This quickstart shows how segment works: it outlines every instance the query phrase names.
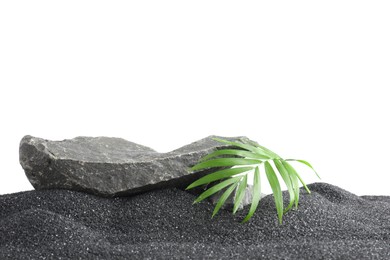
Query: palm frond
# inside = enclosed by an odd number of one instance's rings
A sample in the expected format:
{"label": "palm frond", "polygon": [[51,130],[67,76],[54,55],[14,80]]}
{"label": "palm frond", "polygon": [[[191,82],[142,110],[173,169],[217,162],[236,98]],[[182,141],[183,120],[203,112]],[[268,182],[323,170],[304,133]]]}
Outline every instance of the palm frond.
{"label": "palm frond", "polygon": [[261,163],[261,161],[260,160],[241,158],[220,158],[216,159],[212,159],[204,162],[201,162],[190,169],[193,171],[202,170],[204,169],[218,167],[229,167],[243,165],[255,165]]}
{"label": "palm frond", "polygon": [[233,213],[234,214],[236,213],[245,195],[246,190],[247,186],[247,175],[244,175],[241,180],[239,184],[239,186],[237,190],[234,202]]}
{"label": "palm frond", "polygon": [[229,188],[222,194],[217,203],[214,209],[212,216],[212,218],[217,214],[219,210],[233,191],[237,186],[239,182],[237,182],[232,184],[231,184]]}
{"label": "palm frond", "polygon": [[211,158],[219,156],[230,155],[239,156],[250,159],[269,159],[268,157],[263,155],[257,154],[253,152],[243,150],[231,149],[221,149],[223,150],[218,150],[209,154],[201,159],[201,161],[205,161]]}
{"label": "palm frond", "polygon": [[317,176],[320,180],[321,179],[319,175],[314,168],[310,163],[304,160],[298,159],[286,159],[286,161],[296,161],[301,163],[311,168]]}
{"label": "palm frond", "polygon": [[259,167],[256,167],[254,177],[254,181],[252,195],[252,201],[251,206],[247,215],[242,222],[244,223],[248,221],[253,215],[257,208],[261,197],[261,191],[260,174]]}
{"label": "palm frond", "polygon": [[[283,214],[287,213],[291,209],[294,204],[297,209],[299,198],[299,181],[304,186],[308,193],[311,192],[297,172],[287,161],[296,161],[304,164],[311,168],[318,175],[312,166],[307,161],[292,159],[285,160],[275,153],[253,141],[249,140],[231,141],[218,138],[213,139],[229,146],[223,149],[214,151],[202,158],[199,163],[190,168],[191,171],[198,171],[215,168],[217,170],[197,180],[186,188],[190,189],[218,181],[220,182],[209,188],[197,197],[194,203],[198,203],[216,193],[226,189],[220,197],[211,216],[213,217],[217,214],[226,201],[232,194],[235,190],[233,214],[236,213],[244,197],[248,183],[248,175],[253,172],[253,178],[252,201],[248,213],[242,222],[246,222],[251,219],[257,208],[261,198],[260,171],[260,165],[264,163],[264,170],[274,195],[275,202],[279,223],[282,223]],[[270,162],[273,162],[279,174],[286,185],[288,190],[290,200],[288,205],[284,210],[283,200],[283,196],[278,177]]]}
{"label": "palm frond", "polygon": [[218,138],[214,138],[213,140],[233,146],[234,146],[256,153],[268,157],[266,158],[271,158],[275,156],[275,154],[271,152],[272,153],[268,153],[262,149],[251,144],[247,144],[239,142],[225,140]]}
{"label": "palm frond", "polygon": [[310,191],[303,180],[293,167],[286,161],[285,160],[285,165],[287,169],[290,174],[297,177],[308,193],[312,193]]}
{"label": "palm frond", "polygon": [[199,196],[194,202],[195,203],[197,203],[203,200],[217,192],[230,185],[238,181],[242,177],[233,177],[235,178],[230,178],[208,189],[200,195]]}
{"label": "palm frond", "polygon": [[250,171],[254,168],[251,167],[242,167],[238,168],[230,168],[218,171],[207,175],[201,178],[194,182],[185,189],[190,189],[196,187],[213,182],[218,180],[223,179],[242,173],[249,171]]}
{"label": "palm frond", "polygon": [[264,165],[265,171],[272,190],[273,191],[275,203],[279,220],[280,223],[282,223],[283,209],[283,198],[281,189],[280,184],[276,175],[270,163],[265,161]]}
{"label": "palm frond", "polygon": [[295,207],[297,210],[299,199],[299,182],[297,176],[292,173],[291,174],[291,170],[289,170],[288,166],[285,161],[281,161],[284,167],[289,174],[289,175],[294,192],[294,199]]}
{"label": "palm frond", "polygon": [[280,160],[275,159],[273,161],[278,171],[285,183],[288,189],[290,200],[289,204],[287,207],[284,211],[284,213],[288,212],[294,204],[295,199],[294,188],[290,177],[289,174],[285,168]]}

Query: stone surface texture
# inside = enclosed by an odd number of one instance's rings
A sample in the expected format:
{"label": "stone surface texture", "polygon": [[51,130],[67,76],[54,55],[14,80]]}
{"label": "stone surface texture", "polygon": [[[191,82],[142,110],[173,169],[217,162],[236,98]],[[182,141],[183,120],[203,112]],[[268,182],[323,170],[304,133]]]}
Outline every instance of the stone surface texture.
{"label": "stone surface texture", "polygon": [[[102,137],[77,137],[73,139],[58,141],[52,141],[26,135],[20,142],[20,162],[29,180],[35,189],[65,189],[86,192],[107,197],[124,196],[161,188],[184,188],[197,179],[209,173],[211,170],[193,173],[189,173],[188,169],[197,163],[199,159],[216,149],[220,149],[227,146],[213,140],[214,136],[208,137],[167,153],[159,153],[152,149],[120,138]],[[230,138],[222,137],[226,139],[247,141],[247,137],[236,137]]]}

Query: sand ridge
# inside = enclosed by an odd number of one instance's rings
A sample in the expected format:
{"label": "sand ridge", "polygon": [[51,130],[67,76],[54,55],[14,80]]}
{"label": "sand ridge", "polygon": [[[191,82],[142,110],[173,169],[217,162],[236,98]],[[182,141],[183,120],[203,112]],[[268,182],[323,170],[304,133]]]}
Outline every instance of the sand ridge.
{"label": "sand ridge", "polygon": [[[226,210],[221,210],[215,218],[211,219],[213,205],[206,201],[192,206],[195,196],[184,191],[176,189],[157,190],[130,197],[110,198],[103,198],[80,192],[61,190],[28,191],[0,196],[0,259],[140,259],[144,258],[157,259],[209,259],[224,258],[245,259],[252,258],[275,259],[390,259],[390,199],[385,196],[357,196],[333,185],[322,183],[310,184],[311,196],[301,189],[299,209],[291,211],[284,216],[283,226],[278,225],[273,196],[269,195],[261,200],[257,211],[249,223],[241,224],[248,207],[234,216]],[[285,203],[288,203],[288,194],[284,192]]]}

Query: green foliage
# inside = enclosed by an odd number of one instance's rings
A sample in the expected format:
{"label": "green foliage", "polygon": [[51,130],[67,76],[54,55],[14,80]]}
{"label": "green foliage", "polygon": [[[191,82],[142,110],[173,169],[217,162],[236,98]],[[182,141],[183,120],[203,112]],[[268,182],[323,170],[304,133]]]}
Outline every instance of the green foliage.
{"label": "green foliage", "polygon": [[[204,191],[193,203],[197,203],[216,193],[226,189],[219,199],[211,216],[214,217],[235,189],[236,193],[234,200],[233,214],[236,213],[245,195],[249,174],[253,172],[253,179],[252,202],[248,213],[242,222],[248,221],[253,215],[259,204],[261,196],[261,168],[263,168],[269,184],[273,192],[279,223],[282,223],[282,218],[293,206],[298,207],[299,195],[299,182],[303,185],[309,194],[310,191],[295,169],[291,165],[288,161],[295,161],[303,164],[309,167],[318,175],[310,163],[304,160],[288,159],[283,159],[275,153],[268,149],[254,142],[231,141],[215,138],[214,140],[229,145],[224,149],[215,151],[202,158],[198,163],[189,170],[194,171],[199,171],[207,169],[216,168],[217,170],[197,180],[186,188],[189,189],[216,182],[216,184]],[[289,195],[289,205],[284,209],[282,192],[277,174],[278,172],[287,187]],[[272,165],[276,167],[277,173]]]}

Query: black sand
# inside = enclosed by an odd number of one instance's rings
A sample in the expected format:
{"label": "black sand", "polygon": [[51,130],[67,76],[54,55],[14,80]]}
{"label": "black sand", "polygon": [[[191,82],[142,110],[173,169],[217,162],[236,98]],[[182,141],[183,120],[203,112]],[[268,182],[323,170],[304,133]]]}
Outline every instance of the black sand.
{"label": "black sand", "polygon": [[260,203],[260,207],[250,222],[245,224],[240,224],[246,211],[233,216],[230,212],[222,210],[215,219],[210,219],[213,206],[207,202],[192,206],[195,196],[180,190],[159,190],[127,198],[106,199],[78,192],[62,190],[30,191],[0,196],[0,259],[137,259],[141,258],[158,259],[186,258],[193,259],[239,258],[276,259],[390,259],[390,197],[382,196],[357,196],[339,188],[325,183],[309,184],[312,194],[308,196],[302,189],[299,209],[285,214],[283,226],[278,224],[272,195],[265,197]]}

